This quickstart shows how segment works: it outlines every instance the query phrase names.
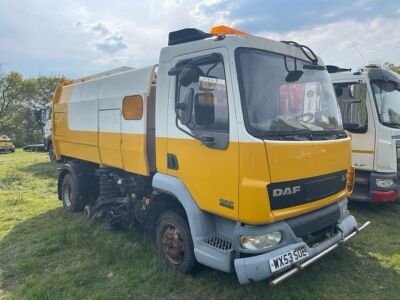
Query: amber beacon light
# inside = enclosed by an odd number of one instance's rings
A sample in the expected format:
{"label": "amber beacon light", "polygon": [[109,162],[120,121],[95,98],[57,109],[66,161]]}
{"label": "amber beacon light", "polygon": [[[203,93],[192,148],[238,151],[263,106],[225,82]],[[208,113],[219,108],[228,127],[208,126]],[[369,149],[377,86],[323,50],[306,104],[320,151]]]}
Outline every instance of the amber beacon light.
{"label": "amber beacon light", "polygon": [[219,25],[211,28],[210,33],[213,34],[217,35],[221,34],[225,35],[229,34],[240,35],[247,35],[248,33],[225,25]]}

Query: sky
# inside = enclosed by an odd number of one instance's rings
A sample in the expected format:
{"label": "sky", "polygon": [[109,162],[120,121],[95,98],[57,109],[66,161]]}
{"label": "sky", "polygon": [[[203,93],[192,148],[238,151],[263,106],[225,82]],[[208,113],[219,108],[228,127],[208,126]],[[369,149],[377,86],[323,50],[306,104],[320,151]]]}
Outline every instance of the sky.
{"label": "sky", "polygon": [[2,72],[17,71],[28,77],[43,75],[63,75],[69,78],[76,78],[115,68],[124,65],[139,68],[157,63],[160,49],[168,44],[168,32],[188,27],[198,28],[208,32],[213,25],[223,24],[235,27],[249,33],[277,40],[293,40],[308,46],[327,63],[356,69],[368,63],[383,64],[386,60],[400,65],[400,0],[394,0],[304,0],[300,1],[290,0],[237,0],[150,0],[146,1],[130,0],[85,0],[56,1],[52,0],[0,0],[0,61]]}

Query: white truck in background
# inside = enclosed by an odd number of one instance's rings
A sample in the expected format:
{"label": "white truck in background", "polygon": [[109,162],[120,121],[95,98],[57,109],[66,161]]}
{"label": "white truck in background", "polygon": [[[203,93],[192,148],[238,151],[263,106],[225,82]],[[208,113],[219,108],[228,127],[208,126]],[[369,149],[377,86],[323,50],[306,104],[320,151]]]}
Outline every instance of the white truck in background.
{"label": "white truck in background", "polygon": [[328,66],[328,68],[341,110],[344,128],[352,134],[352,159],[356,174],[355,186],[350,199],[360,201],[374,202],[378,203],[396,201],[400,190],[398,176],[400,157],[400,76],[393,72],[375,65],[367,65],[364,69],[354,72],[349,69],[344,69],[334,66]]}
{"label": "white truck in background", "polygon": [[52,130],[52,123],[51,119],[52,113],[52,102],[48,102],[50,103],[46,104],[42,111],[41,122],[41,124],[43,128],[43,138],[44,150],[49,153],[49,155],[50,161],[54,161],[55,159],[54,149],[51,136]]}

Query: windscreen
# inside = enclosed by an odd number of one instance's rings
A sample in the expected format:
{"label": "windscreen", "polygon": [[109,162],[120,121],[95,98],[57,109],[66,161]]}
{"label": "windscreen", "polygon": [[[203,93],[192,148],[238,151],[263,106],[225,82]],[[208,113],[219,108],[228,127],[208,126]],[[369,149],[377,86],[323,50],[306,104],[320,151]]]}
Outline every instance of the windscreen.
{"label": "windscreen", "polygon": [[388,126],[397,128],[400,127],[400,82],[389,81],[373,80],[371,84],[375,100],[379,116],[381,123]]}
{"label": "windscreen", "polygon": [[328,73],[323,67],[313,65],[309,62],[257,49],[239,48],[236,52],[236,57],[242,105],[247,129],[254,136],[267,138],[272,135],[302,132],[343,132],[341,116]]}

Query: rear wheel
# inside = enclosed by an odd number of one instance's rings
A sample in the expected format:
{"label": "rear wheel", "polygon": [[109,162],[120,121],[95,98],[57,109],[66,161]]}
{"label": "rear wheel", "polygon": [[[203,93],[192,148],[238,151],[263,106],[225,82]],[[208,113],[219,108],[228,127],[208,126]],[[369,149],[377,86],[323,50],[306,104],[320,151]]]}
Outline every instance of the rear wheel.
{"label": "rear wheel", "polygon": [[83,207],[82,203],[81,198],[78,192],[78,186],[76,182],[71,174],[66,174],[63,179],[62,186],[62,200],[64,209],[74,212],[81,211]]}
{"label": "rear wheel", "polygon": [[54,149],[53,144],[51,143],[48,148],[48,152],[50,161],[52,162],[56,160]]}
{"label": "rear wheel", "polygon": [[189,227],[185,219],[181,215],[174,211],[167,211],[160,216],[156,233],[156,239],[157,247],[164,261],[175,270],[184,273],[190,273],[192,270],[196,262],[193,247],[193,243]]}

